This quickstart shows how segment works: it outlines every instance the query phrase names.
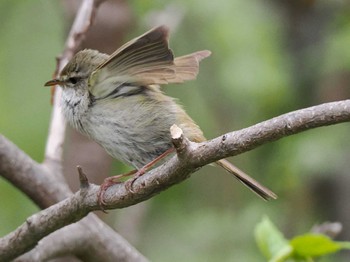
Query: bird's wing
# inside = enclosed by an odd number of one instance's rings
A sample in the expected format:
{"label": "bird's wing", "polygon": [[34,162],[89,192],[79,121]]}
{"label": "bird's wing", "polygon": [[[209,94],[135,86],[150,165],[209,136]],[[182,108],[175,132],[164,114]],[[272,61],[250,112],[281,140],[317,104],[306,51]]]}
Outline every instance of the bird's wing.
{"label": "bird's wing", "polygon": [[199,61],[210,55],[210,51],[201,51],[174,59],[173,53],[168,44],[168,29],[163,26],[159,26],[132,40],[122,46],[113,53],[105,62],[98,66],[89,79],[89,90],[94,96],[102,97],[114,92],[118,86],[145,86],[154,84],[158,85],[172,83],[180,83],[188,80],[195,79],[198,73]]}

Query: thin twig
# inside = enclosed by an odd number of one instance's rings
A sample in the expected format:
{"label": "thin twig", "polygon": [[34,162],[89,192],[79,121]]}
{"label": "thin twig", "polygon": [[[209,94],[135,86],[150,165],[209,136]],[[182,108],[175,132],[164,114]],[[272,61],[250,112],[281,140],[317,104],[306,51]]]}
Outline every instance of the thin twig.
{"label": "thin twig", "polygon": [[[59,73],[78,50],[85,37],[86,33],[91,26],[98,6],[104,0],[84,0],[80,6],[71,29],[68,35],[62,55],[57,58],[57,65],[54,77],[56,77]],[[62,147],[64,142],[66,125],[65,121],[60,109],[59,103],[61,95],[61,89],[57,87],[54,93],[53,108],[49,132],[45,152],[45,160],[46,164],[50,160],[59,164],[62,162]]]}
{"label": "thin twig", "polygon": [[87,177],[83,171],[81,166],[77,166],[78,174],[79,174],[80,188],[82,190],[84,190],[89,187],[89,182]]}

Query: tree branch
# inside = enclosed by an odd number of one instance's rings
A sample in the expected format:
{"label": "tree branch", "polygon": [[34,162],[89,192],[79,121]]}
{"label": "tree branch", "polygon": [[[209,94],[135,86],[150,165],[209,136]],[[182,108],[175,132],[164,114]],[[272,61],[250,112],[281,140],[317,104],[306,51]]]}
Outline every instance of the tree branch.
{"label": "tree branch", "polygon": [[121,208],[135,204],[145,200],[175,184],[180,182],[187,178],[200,167],[224,158],[237,155],[251,150],[263,144],[318,127],[331,125],[350,121],[350,100],[346,100],[337,102],[327,103],[299,110],[282,115],[241,130],[228,133],[214,139],[200,143],[189,142],[186,138],[180,139],[184,136],[177,131],[172,134],[173,138],[179,157],[174,157],[162,165],[157,168],[152,170],[135,181],[133,185],[133,190],[136,194],[129,192],[120,184],[110,187],[105,194],[106,209]]}
{"label": "tree branch", "polygon": [[[66,184],[57,182],[54,178],[54,172],[37,163],[4,137],[0,134],[0,174],[29,196],[36,203],[43,208],[47,207],[67,197],[72,195]],[[67,199],[69,204],[67,208],[65,202],[55,205],[27,219],[27,221],[15,231],[0,240],[0,261],[6,261],[14,258],[33,247],[42,237],[48,235],[48,232],[53,232],[58,228],[63,227],[62,223],[67,225],[82,218],[89,212],[88,208],[80,207],[76,206],[83,200],[77,200],[86,190],[90,185],[80,169],[79,174],[82,190],[69,199]],[[70,226],[72,231],[60,230],[56,231],[54,235],[48,237],[48,243],[53,241],[65,243],[74,240],[68,238],[72,233],[83,228],[81,235],[83,235],[82,240],[89,239],[89,246],[101,247],[95,254],[109,254],[109,259],[116,261],[142,261],[146,260],[137,250],[93,214],[90,214],[89,219],[84,220],[83,224],[77,223]],[[40,245],[30,255],[24,257],[22,261],[30,261],[30,258],[41,256],[54,256],[65,252],[78,253],[81,249],[78,244],[75,245],[63,245],[55,247],[57,249],[45,249],[44,253]],[[57,219],[50,219],[53,214]],[[92,252],[92,247],[88,252]],[[92,253],[89,257],[93,258]],[[71,247],[66,250],[67,246]],[[31,261],[39,261],[35,259]]]}
{"label": "tree branch", "polygon": [[[97,8],[104,0],[83,0],[78,11],[71,29],[68,35],[62,55],[57,58],[57,64],[54,76],[55,78],[73,56],[76,53],[85,37],[86,33],[92,24]],[[53,103],[53,109],[49,131],[45,153],[45,162],[49,161],[60,164],[62,159],[62,146],[64,142],[65,135],[66,123],[60,109],[59,103],[61,95],[61,88],[55,88]]]}
{"label": "tree branch", "polygon": [[78,223],[74,223],[59,230],[42,239],[34,249],[18,258],[13,262],[26,262],[47,261],[50,259],[60,257],[63,255],[72,254],[86,262],[100,261],[109,262],[119,261],[138,262],[148,261],[137,250],[116,233],[113,229],[106,227],[104,223],[93,215],[91,214]]}
{"label": "tree branch", "polygon": [[5,136],[0,135],[0,174],[17,188],[23,192],[41,208],[45,208],[71,195],[72,193],[66,184],[58,181],[60,173],[59,170],[53,169],[49,169],[45,166],[39,164],[33,160],[15,145],[4,137]]}
{"label": "tree branch", "polygon": [[[172,134],[175,145],[179,152],[179,158],[175,156],[159,167],[149,172],[135,181],[132,192],[128,191],[122,183],[110,187],[105,194],[107,204],[105,209],[123,208],[140,202],[150,198],[171,186],[184,180],[200,167],[223,158],[236,155],[253,149],[267,142],[272,141],[313,128],[350,121],[350,100],[323,104],[285,114],[241,130],[229,133],[209,141],[197,144],[189,141],[183,137],[182,132],[174,126],[172,130]],[[25,250],[31,248],[37,241],[55,230],[78,220],[85,216],[91,211],[99,209],[97,198],[99,187],[90,184],[84,187],[72,196],[59,203],[28,218],[26,222],[15,231],[0,239],[0,259],[11,257],[12,252],[16,245]]]}
{"label": "tree branch", "polygon": [[229,133],[209,141],[206,143],[201,143],[196,146],[200,148],[200,155],[196,155],[192,162],[194,165],[199,166],[204,162],[212,162],[224,158],[237,155],[251,150],[265,143],[273,141],[311,129],[323,126],[327,126],[350,121],[350,100],[342,100],[344,101],[331,102],[290,112],[255,125],[238,131]]}
{"label": "tree branch", "polygon": [[87,208],[82,208],[81,204],[85,201],[79,201],[82,197],[79,191],[71,197],[64,200],[52,206],[29,217],[24,224],[23,224],[14,231],[0,239],[0,261],[8,261],[14,258],[19,254],[22,254],[35,246],[38,241],[50,233],[64,226],[79,220],[89,212]]}

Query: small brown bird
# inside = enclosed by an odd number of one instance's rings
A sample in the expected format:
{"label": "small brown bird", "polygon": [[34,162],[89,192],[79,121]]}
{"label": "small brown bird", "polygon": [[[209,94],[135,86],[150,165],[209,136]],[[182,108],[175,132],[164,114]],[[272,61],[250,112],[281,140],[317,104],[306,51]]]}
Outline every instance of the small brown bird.
{"label": "small brown bird", "polygon": [[[201,51],[175,58],[168,44],[168,28],[161,26],[153,29],[125,44],[109,56],[94,50],[83,50],[77,53],[65,67],[58,78],[47,82],[44,86],[60,85],[63,89],[61,101],[63,113],[69,124],[98,143],[113,157],[136,168],[139,172],[135,171],[128,174],[137,174],[136,178],[143,173],[157,160],[172,151],[173,146],[171,140],[169,128],[174,124],[180,127],[188,139],[194,142],[201,142],[206,140],[201,130],[179,105],[170,97],[165,95],[160,89],[159,85],[173,83],[179,83],[196,78],[199,68],[199,62],[210,55],[210,51]],[[276,195],[227,161],[221,159],[215,163],[230,173],[259,196],[266,200],[271,198],[275,199]],[[99,197],[99,203],[103,204],[103,196],[105,191],[110,185],[119,181],[120,176],[107,178],[101,186]]]}

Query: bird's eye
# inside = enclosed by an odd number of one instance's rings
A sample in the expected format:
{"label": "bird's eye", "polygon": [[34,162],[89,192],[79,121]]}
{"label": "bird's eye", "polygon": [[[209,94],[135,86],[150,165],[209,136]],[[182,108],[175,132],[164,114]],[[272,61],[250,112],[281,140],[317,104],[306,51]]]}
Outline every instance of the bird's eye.
{"label": "bird's eye", "polygon": [[79,80],[79,78],[77,77],[71,77],[67,80],[72,84],[76,84]]}

